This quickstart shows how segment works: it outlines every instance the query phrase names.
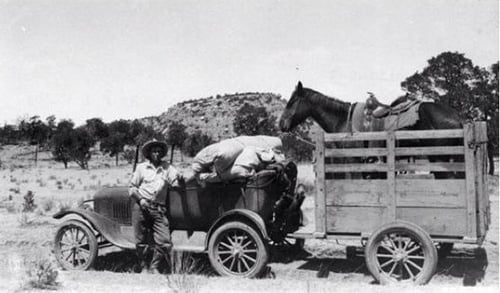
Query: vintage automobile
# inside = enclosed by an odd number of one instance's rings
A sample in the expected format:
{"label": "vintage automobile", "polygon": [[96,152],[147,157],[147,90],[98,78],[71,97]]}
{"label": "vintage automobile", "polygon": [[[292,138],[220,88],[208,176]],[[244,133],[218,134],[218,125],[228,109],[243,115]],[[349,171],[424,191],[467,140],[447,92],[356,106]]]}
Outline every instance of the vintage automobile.
{"label": "vintage automobile", "polygon": [[[204,233],[204,244],[200,247],[194,247],[188,250],[207,253],[214,270],[221,275],[251,277],[255,277],[262,273],[267,264],[269,252],[269,244],[283,243],[287,234],[296,231],[301,224],[302,218],[300,207],[303,200],[303,194],[295,194],[297,167],[293,163],[271,165],[249,179],[220,183],[212,183],[202,187],[194,181],[182,184],[181,188],[167,190],[167,198],[168,216],[172,230],[197,231]],[[54,248],[56,259],[65,270],[85,270],[91,268],[97,257],[99,249],[112,245],[125,249],[135,249],[131,219],[132,208],[136,208],[129,197],[127,187],[112,187],[99,190],[92,199],[93,207],[70,209],[59,212],[52,217],[59,219],[66,219],[59,227],[55,235]],[[174,238],[174,250],[177,248]],[[297,245],[304,244],[299,240]]]}

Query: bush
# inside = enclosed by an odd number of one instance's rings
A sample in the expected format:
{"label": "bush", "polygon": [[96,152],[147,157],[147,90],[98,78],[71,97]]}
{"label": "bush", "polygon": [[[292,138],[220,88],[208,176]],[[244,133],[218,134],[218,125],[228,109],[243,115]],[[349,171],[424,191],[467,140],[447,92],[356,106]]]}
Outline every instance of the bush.
{"label": "bush", "polygon": [[135,150],[127,148],[128,149],[125,149],[123,153],[123,158],[128,162],[126,163],[132,164],[134,162],[135,158]]}
{"label": "bush", "polygon": [[198,130],[192,134],[187,137],[183,145],[184,145],[183,152],[189,156],[194,157],[200,150],[209,145],[213,143],[213,141],[211,137],[206,134],[204,134],[200,131]]}
{"label": "bush", "polygon": [[27,227],[33,224],[34,222],[33,218],[30,217],[26,212],[22,212],[18,219],[19,227]]}
{"label": "bush", "polygon": [[35,195],[30,189],[23,198],[24,198],[23,207],[22,212],[32,212],[36,208],[35,199],[34,200]]}
{"label": "bush", "polygon": [[196,261],[190,253],[179,251],[172,251],[170,255],[170,259],[171,273],[167,275],[167,285],[173,292],[178,293],[184,292],[185,293],[190,293],[199,292],[200,288],[200,283],[195,274],[200,272],[200,269],[197,269],[198,266]]}
{"label": "bush", "polygon": [[60,284],[57,280],[58,274],[57,270],[51,261],[45,258],[38,257],[37,259],[29,261],[26,265],[26,270],[25,281],[21,289],[34,289],[57,290]]}
{"label": "bush", "polygon": [[52,210],[55,206],[55,203],[53,199],[50,199],[43,202],[42,207],[43,211],[48,212]]}

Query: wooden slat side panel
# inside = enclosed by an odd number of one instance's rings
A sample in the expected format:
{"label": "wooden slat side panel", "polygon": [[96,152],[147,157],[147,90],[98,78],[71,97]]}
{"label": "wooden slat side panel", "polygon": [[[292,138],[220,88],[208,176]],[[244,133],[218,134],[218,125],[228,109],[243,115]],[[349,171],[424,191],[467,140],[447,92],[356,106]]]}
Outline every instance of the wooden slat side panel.
{"label": "wooden slat side panel", "polygon": [[429,155],[464,155],[464,146],[443,146],[441,147],[414,147],[396,148],[396,156],[403,156],[410,155],[414,156]]}
{"label": "wooden slat side panel", "polygon": [[329,206],[335,205],[336,206],[386,206],[389,202],[387,180],[326,180],[326,205]]}
{"label": "wooden slat side panel", "polygon": [[325,152],[325,156],[328,157],[357,157],[378,156],[383,156],[387,155],[387,150],[384,148],[352,148],[350,149],[326,149]]}
{"label": "wooden slat side panel", "polygon": [[474,142],[474,130],[472,124],[466,124],[464,128],[464,140],[465,156],[466,178],[466,197],[467,207],[466,220],[467,231],[465,235],[472,238],[477,236],[476,231],[476,189],[475,180],[476,174],[474,158],[474,148],[470,148],[469,144]]}
{"label": "wooden slat side panel", "polygon": [[327,225],[326,223],[328,233],[337,233],[341,232],[352,233],[372,233],[377,228],[386,222],[387,214],[386,216],[387,209],[380,207],[327,207]]}
{"label": "wooden slat side panel", "polygon": [[411,222],[421,227],[428,233],[432,235],[455,236],[466,236],[466,209],[440,208],[397,208],[397,219]]}
{"label": "wooden slat side panel", "polygon": [[[410,131],[395,131],[396,140],[417,139],[423,139],[446,138],[462,138],[464,133],[462,129],[454,129],[452,130],[432,130]],[[354,133],[349,133],[331,133],[325,134],[325,142],[344,141],[342,142],[349,141],[374,140],[385,140],[387,137],[387,132],[376,132]]]}
{"label": "wooden slat side panel", "polygon": [[334,142],[339,141],[343,142],[350,141],[375,140],[385,140],[387,136],[386,132],[361,132],[357,133],[326,133],[325,136],[325,142]]}
{"label": "wooden slat side panel", "polygon": [[315,210],[315,222],[316,226],[315,231],[318,235],[322,234],[326,232],[325,223],[326,225],[325,214],[326,205],[325,200],[326,197],[325,192],[325,168],[324,161],[325,163],[324,142],[324,131],[317,125],[315,125],[314,134],[316,145],[314,155],[315,163],[316,187]]}
{"label": "wooden slat side panel", "polygon": [[459,138],[463,137],[464,133],[463,129],[453,129],[451,130],[432,130],[410,131],[396,131],[395,134],[397,140],[404,139],[422,139],[445,138]]}
{"label": "wooden slat side panel", "polygon": [[431,172],[429,171],[442,172],[465,172],[465,163],[458,163],[436,162],[416,163],[396,162],[396,171],[426,171]]}
{"label": "wooden slat side panel", "polygon": [[325,167],[325,171],[328,172],[332,173],[337,172],[385,172],[389,169],[387,169],[387,165],[382,163],[362,164],[357,163],[354,163],[350,164],[327,164]]}
{"label": "wooden slat side panel", "polygon": [[461,208],[466,208],[465,191],[465,180],[456,179],[446,180],[407,179],[397,179],[396,182],[397,206],[418,207],[438,207]]}

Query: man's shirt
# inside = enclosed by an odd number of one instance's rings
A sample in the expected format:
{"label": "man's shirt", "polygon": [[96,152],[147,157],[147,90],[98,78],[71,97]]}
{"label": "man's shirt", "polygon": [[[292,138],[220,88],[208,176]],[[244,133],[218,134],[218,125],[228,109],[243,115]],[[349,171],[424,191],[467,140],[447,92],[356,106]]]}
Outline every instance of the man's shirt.
{"label": "man's shirt", "polygon": [[151,162],[147,161],[138,165],[130,181],[129,187],[137,187],[142,198],[153,201],[164,203],[165,195],[165,184],[175,187],[178,186],[178,178],[179,172],[173,167],[166,162],[162,162],[157,168]]}

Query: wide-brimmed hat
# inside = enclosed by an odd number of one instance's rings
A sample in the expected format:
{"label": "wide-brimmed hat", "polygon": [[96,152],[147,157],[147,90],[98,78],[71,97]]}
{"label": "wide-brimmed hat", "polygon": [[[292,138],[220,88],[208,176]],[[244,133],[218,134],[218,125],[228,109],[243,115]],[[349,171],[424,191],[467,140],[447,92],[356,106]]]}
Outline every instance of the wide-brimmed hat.
{"label": "wide-brimmed hat", "polygon": [[160,147],[162,151],[160,157],[164,157],[167,154],[168,150],[168,146],[165,142],[153,140],[152,140],[145,143],[142,148],[142,153],[144,157],[149,159],[151,150],[154,147]]}

